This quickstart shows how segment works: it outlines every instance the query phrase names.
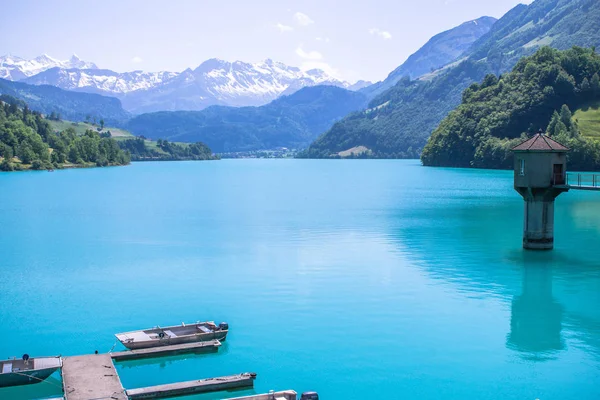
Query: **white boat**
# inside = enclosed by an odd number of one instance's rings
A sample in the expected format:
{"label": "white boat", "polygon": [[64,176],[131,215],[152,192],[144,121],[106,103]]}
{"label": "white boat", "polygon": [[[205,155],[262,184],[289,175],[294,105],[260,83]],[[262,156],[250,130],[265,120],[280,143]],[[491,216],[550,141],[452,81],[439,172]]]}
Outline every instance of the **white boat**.
{"label": "white boat", "polygon": [[[225,400],[298,400],[297,393],[292,390],[286,390],[277,392],[271,391],[265,394],[259,394],[241,397],[231,398]],[[299,400],[318,400],[319,398],[317,392],[305,392],[300,396]]]}
{"label": "white boat", "polygon": [[213,340],[217,340],[221,341],[225,340],[229,327],[227,323],[223,322],[217,325],[212,321],[207,322],[199,322],[187,325],[183,323],[181,325],[164,327],[158,327],[147,329],[116,334],[117,339],[126,347],[131,350],[154,347],[205,341]]}
{"label": "white boat", "polygon": [[32,384],[41,382],[47,378],[60,368],[62,367],[62,359],[60,356],[52,357],[41,357],[31,358],[25,353],[21,359],[10,359],[0,361],[0,387],[16,386],[21,385]]}

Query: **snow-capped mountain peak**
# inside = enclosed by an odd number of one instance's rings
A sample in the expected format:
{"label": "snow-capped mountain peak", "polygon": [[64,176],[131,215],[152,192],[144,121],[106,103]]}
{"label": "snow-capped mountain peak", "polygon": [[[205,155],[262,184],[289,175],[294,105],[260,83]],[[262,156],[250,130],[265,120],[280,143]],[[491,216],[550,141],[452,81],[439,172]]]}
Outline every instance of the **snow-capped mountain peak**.
{"label": "snow-capped mountain peak", "polygon": [[247,106],[257,106],[265,104],[283,95],[289,95],[304,87],[326,84],[347,88],[353,88],[349,83],[339,80],[319,69],[305,70],[269,59],[254,63],[239,61],[231,62],[216,58],[207,59],[194,69],[189,68],[181,72],[145,72],[140,70],[120,73],[109,70],[99,69],[95,64],[86,62],[74,54],[68,61],[59,61],[45,54],[29,61],[13,56],[0,57],[0,77],[38,85],[44,84],[56,86],[63,89],[96,93],[117,97],[121,100],[124,108],[135,113],[164,110],[199,110],[212,105]]}
{"label": "snow-capped mountain peak", "polygon": [[74,68],[81,69],[97,69],[98,67],[93,63],[84,61],[75,55],[68,60],[62,61],[54,58],[46,54],[30,59],[26,59],[11,55],[7,55],[0,57],[0,78],[12,80],[21,80],[40,73],[52,68],[58,67],[68,69]]}

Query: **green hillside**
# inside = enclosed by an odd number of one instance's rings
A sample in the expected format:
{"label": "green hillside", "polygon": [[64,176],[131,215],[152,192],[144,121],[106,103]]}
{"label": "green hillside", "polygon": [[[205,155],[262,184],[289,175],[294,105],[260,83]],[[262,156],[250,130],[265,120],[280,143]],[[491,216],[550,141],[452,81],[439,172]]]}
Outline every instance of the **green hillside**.
{"label": "green hillside", "polygon": [[132,138],[123,136],[116,138],[121,148],[130,154],[132,161],[164,161],[187,160],[216,160],[220,158],[213,154],[211,149],[205,144],[201,142],[191,143],[179,143],[161,139],[154,141],[140,137]]}
{"label": "green hillside", "polygon": [[371,101],[366,110],[350,114],[336,124],[328,131],[316,139],[299,157],[314,158],[322,158],[339,157],[349,149],[362,146],[368,148],[370,157],[381,158],[418,158],[421,150],[426,143],[430,133],[449,112],[460,103],[462,91],[476,79],[480,80],[491,71],[486,63],[467,60],[440,77],[429,81],[412,81],[407,78],[402,79],[391,89],[381,94]]}
{"label": "green hillside", "polygon": [[494,67],[494,72],[498,74],[511,69],[520,58],[534,53],[539,47],[548,46],[561,50],[566,50],[575,45],[585,47],[600,46],[599,26],[600,22],[600,2],[596,0],[537,0],[528,6],[522,5],[517,6],[496,23],[488,33],[480,38],[465,54],[471,58],[479,60],[486,58]]}
{"label": "green hillside", "polygon": [[598,111],[593,107],[584,108],[579,116],[591,117],[575,124],[569,109],[578,109],[587,104],[600,100],[600,56],[590,49],[577,48],[561,51],[545,47],[532,56],[521,59],[511,72],[500,77],[488,75],[481,84],[473,84],[463,94],[462,104],[445,119],[434,132],[423,151],[421,159],[424,165],[435,166],[493,168],[510,168],[512,164],[511,148],[522,140],[524,133],[531,134],[542,129],[570,148],[569,161],[571,169],[594,170],[600,168],[600,142],[588,139],[579,132],[583,121],[584,132],[588,132]]}
{"label": "green hillside", "polygon": [[74,129],[77,134],[80,135],[84,134],[86,130],[91,130],[96,131],[100,134],[107,133],[113,138],[128,137],[134,136],[129,132],[123,129],[116,128],[112,127],[105,127],[99,130],[97,129],[101,127],[97,124],[88,123],[84,122],[78,122],[59,120],[49,120],[48,122],[54,131],[60,132],[70,128]]}
{"label": "green hillside", "polygon": [[108,135],[117,142],[121,149],[128,152],[132,161],[198,160],[207,160],[216,159],[219,157],[214,156],[210,148],[202,143],[178,143],[160,139],[156,141],[141,137],[135,137],[128,131],[122,129],[111,127],[101,127],[94,123],[78,122],[58,120],[48,120],[48,122],[55,132],[62,132],[67,130],[75,132],[79,136],[83,135],[90,131],[96,132],[103,137]]}
{"label": "green hillside", "polygon": [[86,130],[81,134],[77,134],[74,129],[68,128],[61,131],[56,131],[41,113],[30,110],[27,104],[22,101],[4,94],[0,98],[0,171],[9,171],[29,169],[58,169],[62,168],[119,165],[125,165],[131,161],[128,153],[120,149],[116,141],[109,137],[103,137],[95,130]]}
{"label": "green hillside", "polygon": [[600,46],[600,0],[536,0],[530,6],[520,5],[510,11],[493,25],[490,31],[475,42],[472,47],[458,58],[465,61],[417,81],[402,80],[393,87],[372,100],[366,111],[350,114],[313,142],[303,156],[316,158],[335,157],[342,151],[359,146],[366,146],[374,157],[398,158],[414,157],[420,153],[431,133],[449,113],[461,103],[463,91],[474,82],[481,82],[488,73],[502,74],[511,69],[521,57],[535,53],[543,44],[550,43],[553,48],[566,49],[576,45],[589,47]]}
{"label": "green hillside", "polygon": [[600,102],[596,102],[589,105],[585,105],[574,113],[573,118],[577,124],[581,133],[585,137],[596,138],[600,139]]}

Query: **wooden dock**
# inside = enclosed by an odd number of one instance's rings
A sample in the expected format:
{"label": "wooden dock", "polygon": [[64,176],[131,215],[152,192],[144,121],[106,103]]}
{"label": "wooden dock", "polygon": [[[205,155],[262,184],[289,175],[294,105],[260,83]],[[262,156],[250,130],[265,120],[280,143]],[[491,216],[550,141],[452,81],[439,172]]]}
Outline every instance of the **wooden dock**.
{"label": "wooden dock", "polygon": [[169,356],[188,353],[202,353],[217,352],[221,344],[220,340],[210,340],[212,341],[199,342],[176,345],[163,346],[159,347],[124,351],[120,352],[110,353],[111,358],[116,361],[122,361],[158,357]]}
{"label": "wooden dock", "polygon": [[252,373],[244,373],[242,374],[216,378],[210,378],[185,382],[161,385],[143,388],[127,390],[126,394],[131,400],[142,399],[152,399],[179,396],[206,393],[239,388],[253,387],[254,381],[256,374]]}
{"label": "wooden dock", "polygon": [[236,375],[175,383],[135,389],[125,390],[122,385],[113,361],[120,361],[167,356],[186,353],[201,353],[217,351],[222,344],[219,340],[166,346],[104,354],[98,354],[68,357],[63,358],[62,377],[63,382],[64,400],[79,400],[102,399],[120,400],[139,399],[151,399],[213,392],[217,391],[241,388],[253,387],[256,374],[252,373],[245,373]]}
{"label": "wooden dock", "polygon": [[107,353],[81,356],[67,357],[63,358],[62,377],[65,400],[113,399],[116,400],[128,400],[118,375],[111,358]]}

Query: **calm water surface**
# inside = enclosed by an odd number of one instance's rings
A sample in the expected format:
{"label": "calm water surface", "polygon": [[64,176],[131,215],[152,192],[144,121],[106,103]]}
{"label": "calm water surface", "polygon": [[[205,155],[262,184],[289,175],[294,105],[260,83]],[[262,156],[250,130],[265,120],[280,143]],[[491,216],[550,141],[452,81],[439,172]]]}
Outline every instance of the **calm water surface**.
{"label": "calm water surface", "polygon": [[[80,354],[111,349],[115,332],[199,320],[228,321],[232,329],[220,353],[116,364],[125,387],[130,388],[252,371],[258,372],[255,388],[258,393],[274,389],[317,390],[323,400],[342,399],[600,399],[600,193],[571,192],[558,197],[556,209],[556,250],[540,254],[521,250],[522,200],[513,190],[511,172],[424,168],[416,161],[225,160],[217,162],[137,163],[128,167],[53,172],[0,173],[0,356]],[[0,390],[0,399],[32,398],[61,394],[59,375],[40,385]],[[200,400],[231,395],[195,397]]]}

